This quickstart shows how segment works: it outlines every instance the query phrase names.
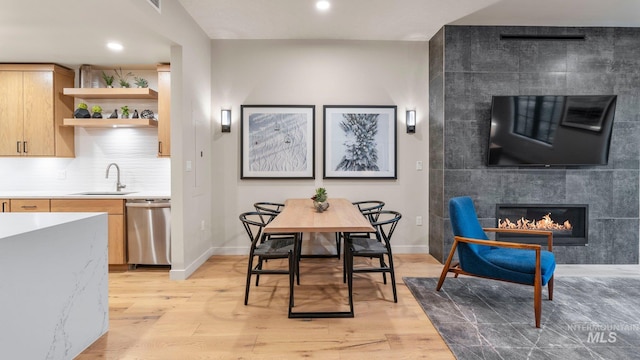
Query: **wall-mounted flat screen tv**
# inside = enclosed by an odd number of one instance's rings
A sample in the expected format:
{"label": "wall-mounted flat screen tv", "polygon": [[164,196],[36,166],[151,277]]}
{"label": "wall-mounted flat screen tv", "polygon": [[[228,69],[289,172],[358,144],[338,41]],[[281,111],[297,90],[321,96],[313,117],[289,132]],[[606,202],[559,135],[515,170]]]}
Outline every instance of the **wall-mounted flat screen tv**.
{"label": "wall-mounted flat screen tv", "polygon": [[491,123],[487,151],[487,166],[574,166],[607,165],[610,145],[617,95],[587,95],[585,96],[492,96]]}

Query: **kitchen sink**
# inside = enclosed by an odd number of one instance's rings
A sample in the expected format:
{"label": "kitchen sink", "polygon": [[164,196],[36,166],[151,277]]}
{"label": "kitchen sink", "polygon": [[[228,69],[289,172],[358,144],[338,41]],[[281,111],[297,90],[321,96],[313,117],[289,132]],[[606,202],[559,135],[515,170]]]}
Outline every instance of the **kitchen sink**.
{"label": "kitchen sink", "polygon": [[107,196],[118,196],[130,194],[135,192],[128,192],[108,191],[91,191],[89,192],[84,192],[72,194],[73,195],[82,195]]}

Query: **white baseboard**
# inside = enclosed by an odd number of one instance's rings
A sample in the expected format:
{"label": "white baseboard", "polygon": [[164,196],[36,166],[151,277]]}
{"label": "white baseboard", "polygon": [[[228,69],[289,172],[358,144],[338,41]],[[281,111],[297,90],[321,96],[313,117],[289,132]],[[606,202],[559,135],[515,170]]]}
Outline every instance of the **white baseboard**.
{"label": "white baseboard", "polygon": [[184,269],[171,269],[169,273],[171,280],[185,280],[189,277],[202,265],[213,255],[213,248],[210,248],[190,264]]}

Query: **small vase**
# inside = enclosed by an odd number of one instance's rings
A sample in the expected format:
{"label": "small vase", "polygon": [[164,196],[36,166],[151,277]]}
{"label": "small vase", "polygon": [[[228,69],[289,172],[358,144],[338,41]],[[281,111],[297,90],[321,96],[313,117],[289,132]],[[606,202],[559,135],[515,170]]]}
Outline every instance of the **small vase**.
{"label": "small vase", "polygon": [[323,212],[328,208],[330,204],[327,202],[323,202],[313,201],[314,208],[315,208],[317,212]]}

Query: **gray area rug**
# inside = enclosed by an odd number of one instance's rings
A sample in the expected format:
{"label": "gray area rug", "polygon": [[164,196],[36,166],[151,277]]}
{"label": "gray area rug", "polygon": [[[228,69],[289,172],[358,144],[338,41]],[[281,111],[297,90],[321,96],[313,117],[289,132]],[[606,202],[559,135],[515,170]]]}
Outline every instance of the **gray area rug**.
{"label": "gray area rug", "polygon": [[546,286],[543,292],[541,329],[535,327],[533,304],[533,287],[478,278],[462,277],[457,278],[447,277],[440,292],[435,291],[438,279],[405,277],[404,281],[456,357],[461,360],[468,359],[607,359],[640,359],[640,279],[630,278],[597,277],[589,278],[567,277],[555,278],[554,300],[549,302]]}

